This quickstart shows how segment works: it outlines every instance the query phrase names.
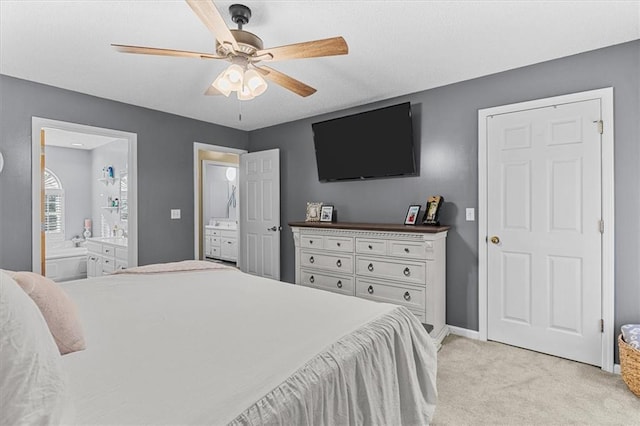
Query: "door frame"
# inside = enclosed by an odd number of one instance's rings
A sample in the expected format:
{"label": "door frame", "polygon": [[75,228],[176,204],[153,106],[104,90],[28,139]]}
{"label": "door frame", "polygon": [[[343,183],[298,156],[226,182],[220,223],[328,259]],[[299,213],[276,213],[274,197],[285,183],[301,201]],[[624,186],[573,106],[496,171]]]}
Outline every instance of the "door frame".
{"label": "door frame", "polygon": [[49,119],[33,116],[31,129],[32,147],[32,185],[32,272],[42,273],[41,262],[41,240],[40,236],[41,228],[41,200],[40,155],[41,157],[40,136],[41,130],[46,128],[111,137],[115,139],[124,139],[128,141],[128,201],[128,266],[132,267],[138,265],[138,241],[137,182],[137,134],[129,132]]}
{"label": "door frame", "polygon": [[[194,259],[197,260],[200,258],[200,248],[204,242],[202,242],[203,236],[201,230],[201,189],[199,183],[199,151],[205,151],[226,153],[235,154],[239,156],[248,152],[247,150],[195,142],[193,144],[193,169],[194,183],[193,187],[194,195]],[[240,238],[238,238],[238,253],[237,266],[241,264]],[[236,197],[239,197],[240,185],[240,173],[237,174],[238,184]],[[238,160],[238,169],[241,163]]]}
{"label": "door frame", "polygon": [[601,138],[602,195],[601,204],[604,229],[602,236],[602,272],[601,283],[602,287],[601,300],[602,318],[604,322],[602,337],[602,370],[614,372],[615,285],[614,274],[614,246],[615,240],[614,207],[614,138],[613,87],[604,88],[483,109],[478,110],[478,259],[478,275],[479,279],[478,296],[479,339],[484,341],[488,340],[488,284],[487,199],[488,193],[487,180],[488,148],[487,121],[491,116],[546,107],[559,104],[571,103],[596,99],[600,101],[601,109],[601,118],[604,123],[604,129]]}

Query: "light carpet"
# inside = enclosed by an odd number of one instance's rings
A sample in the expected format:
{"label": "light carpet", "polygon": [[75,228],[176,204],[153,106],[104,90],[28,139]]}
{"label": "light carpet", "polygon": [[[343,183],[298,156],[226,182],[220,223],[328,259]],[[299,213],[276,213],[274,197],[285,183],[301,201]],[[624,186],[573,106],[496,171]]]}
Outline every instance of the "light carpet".
{"label": "light carpet", "polygon": [[630,392],[619,375],[604,372],[600,368],[494,342],[486,342],[450,335],[444,341],[438,356],[437,388],[440,395],[432,425],[640,425],[640,399]]}

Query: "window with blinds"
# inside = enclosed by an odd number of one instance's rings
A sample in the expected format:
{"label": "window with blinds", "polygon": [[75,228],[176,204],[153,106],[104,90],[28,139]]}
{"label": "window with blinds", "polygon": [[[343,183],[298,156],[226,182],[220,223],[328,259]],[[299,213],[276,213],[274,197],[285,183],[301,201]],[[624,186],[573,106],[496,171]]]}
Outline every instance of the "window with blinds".
{"label": "window with blinds", "polygon": [[59,239],[64,239],[64,191],[58,177],[50,170],[45,168],[44,173],[44,222],[43,227],[48,238]]}

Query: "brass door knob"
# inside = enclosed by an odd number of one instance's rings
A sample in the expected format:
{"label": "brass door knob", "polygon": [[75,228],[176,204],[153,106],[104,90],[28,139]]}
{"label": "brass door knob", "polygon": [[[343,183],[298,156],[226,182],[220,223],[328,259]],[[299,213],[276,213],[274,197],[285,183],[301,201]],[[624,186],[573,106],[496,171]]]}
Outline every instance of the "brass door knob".
{"label": "brass door knob", "polygon": [[500,238],[497,236],[492,236],[490,239],[490,241],[494,244],[499,244],[500,242]]}

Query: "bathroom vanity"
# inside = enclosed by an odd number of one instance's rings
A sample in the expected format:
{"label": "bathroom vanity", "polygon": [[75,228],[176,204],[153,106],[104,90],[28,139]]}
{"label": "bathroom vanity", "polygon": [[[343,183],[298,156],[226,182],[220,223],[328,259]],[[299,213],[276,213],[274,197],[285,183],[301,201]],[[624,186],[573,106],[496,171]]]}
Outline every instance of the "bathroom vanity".
{"label": "bathroom vanity", "polygon": [[128,265],[128,249],[127,238],[119,237],[108,237],[106,238],[88,238],[86,243],[87,251],[87,276],[88,278],[111,274],[117,270],[126,269]]}
{"label": "bathroom vanity", "polygon": [[205,247],[205,257],[211,259],[225,260],[231,262],[237,262],[237,237],[238,231],[236,222],[227,220],[214,220],[211,225],[205,226],[205,233],[204,237]]}

